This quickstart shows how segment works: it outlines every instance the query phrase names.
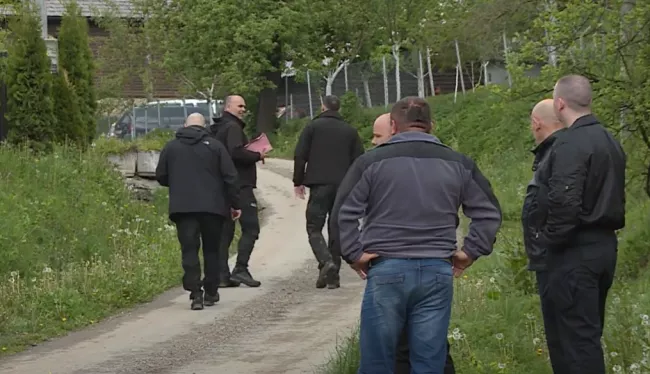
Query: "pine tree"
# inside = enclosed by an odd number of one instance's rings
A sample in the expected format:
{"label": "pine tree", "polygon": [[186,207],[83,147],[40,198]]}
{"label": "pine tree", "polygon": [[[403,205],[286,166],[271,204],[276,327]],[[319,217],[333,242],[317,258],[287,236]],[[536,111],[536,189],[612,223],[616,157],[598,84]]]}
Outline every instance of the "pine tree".
{"label": "pine tree", "polygon": [[46,144],[52,142],[55,125],[55,118],[53,114],[51,60],[48,56],[45,43],[41,37],[41,29],[40,18],[36,8],[29,2],[25,2],[20,6],[14,7],[16,14],[11,20],[9,26],[11,36],[8,40],[7,51],[8,51],[6,80],[8,91],[8,101],[7,116],[9,124],[9,133],[8,140],[13,143],[28,143],[33,146],[37,143]]}
{"label": "pine tree", "polygon": [[82,146],[86,144],[87,140],[87,131],[81,111],[79,103],[79,99],[74,92],[74,90],[69,81],[66,72],[61,70],[59,74],[53,77],[54,112],[57,118],[57,126],[54,138],[58,143],[69,142]]}
{"label": "pine tree", "polygon": [[82,17],[80,9],[74,0],[66,4],[61,26],[58,37],[59,63],[61,73],[67,74],[69,86],[73,88],[73,93],[77,98],[78,107],[81,112],[82,123],[78,124],[84,128],[87,141],[92,141],[96,134],[96,96],[93,83],[94,67],[88,34],[88,25],[86,19]]}

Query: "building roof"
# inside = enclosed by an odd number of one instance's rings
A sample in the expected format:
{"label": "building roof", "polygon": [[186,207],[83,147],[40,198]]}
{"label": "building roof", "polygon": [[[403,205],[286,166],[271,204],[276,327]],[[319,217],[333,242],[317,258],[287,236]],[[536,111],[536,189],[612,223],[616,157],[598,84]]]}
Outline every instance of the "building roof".
{"label": "building roof", "polygon": [[[75,0],[81,9],[82,16],[87,17],[97,16],[108,11],[112,12],[114,11],[119,14],[111,14],[114,16],[126,17],[127,18],[136,17],[136,10],[131,0]],[[65,8],[66,0],[45,0],[48,17],[60,17],[64,14]],[[7,15],[12,14],[11,6],[2,6],[0,9],[0,14]]]}
{"label": "building roof", "polygon": [[[77,0],[77,3],[81,9],[82,15],[86,17],[96,16],[98,11],[101,12],[112,10],[118,11],[120,16],[131,16],[135,14],[135,9],[131,1],[132,0]],[[48,17],[59,17],[64,14],[65,6],[65,0],[45,0],[47,8],[47,13]]]}

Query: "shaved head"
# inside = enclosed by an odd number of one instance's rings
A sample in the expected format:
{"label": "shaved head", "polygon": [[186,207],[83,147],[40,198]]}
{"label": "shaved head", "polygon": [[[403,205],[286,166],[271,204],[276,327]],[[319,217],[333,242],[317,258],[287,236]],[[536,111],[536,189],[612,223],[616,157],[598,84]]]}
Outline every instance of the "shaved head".
{"label": "shaved head", "polygon": [[198,113],[191,113],[187,118],[185,123],[185,127],[193,126],[197,126],[204,127],[206,123],[205,118],[202,114]]}
{"label": "shaved head", "polygon": [[545,99],[535,105],[531,113],[531,131],[535,140],[536,144],[539,144],[556,131],[564,127],[564,126],[555,113],[554,106],[554,99]]}
{"label": "shaved head", "polygon": [[565,125],[570,126],[578,118],[584,115],[591,113],[592,94],[592,90],[590,82],[586,77],[579,75],[568,75],[558,80],[555,86],[553,94],[554,108],[556,115]]}
{"label": "shaved head", "polygon": [[244,117],[246,110],[246,106],[245,101],[243,97],[238,95],[228,95],[224,101],[224,111],[227,112],[240,119]]}
{"label": "shaved head", "polygon": [[376,146],[381,144],[387,141],[394,133],[392,128],[391,123],[390,113],[386,113],[379,116],[375,121],[373,125],[373,133],[372,144]]}

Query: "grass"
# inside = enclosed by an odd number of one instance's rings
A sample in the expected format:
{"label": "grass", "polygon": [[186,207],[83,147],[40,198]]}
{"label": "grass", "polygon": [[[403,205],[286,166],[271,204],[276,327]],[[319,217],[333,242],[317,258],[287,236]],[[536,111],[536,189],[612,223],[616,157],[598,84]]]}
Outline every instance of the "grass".
{"label": "grass", "polygon": [[[526,270],[526,259],[523,247],[519,217],[526,186],[532,175],[532,138],[528,131],[529,112],[540,97],[513,99],[501,93],[481,90],[454,104],[452,95],[429,98],[436,122],[435,134],[445,143],[473,158],[490,181],[502,205],[504,222],[492,255],[477,262],[455,285],[455,295],[449,336],[457,373],[478,373],[551,374],[538,299],[532,274]],[[650,201],[641,191],[639,180],[634,177],[647,167],[647,148],[638,144],[638,139],[627,139],[624,145],[627,149],[630,180],[628,188],[627,226],[619,235],[619,256],[615,284],[610,293],[604,340],[608,370],[619,373],[635,374],[650,371],[650,293],[650,274],[647,269],[650,240]],[[344,340],[321,371],[328,374],[357,373],[359,356],[357,333]],[[369,144],[373,120],[383,109],[358,109],[349,97],[342,111]],[[274,156],[291,158],[298,134],[305,121],[283,125],[274,139]],[[608,113],[599,113],[596,106],[596,113],[603,119]]]}
{"label": "grass", "polygon": [[118,173],[112,169],[100,152],[83,152],[60,146],[50,154],[38,156],[25,150],[2,146],[0,150],[0,205],[3,215],[0,225],[0,240],[2,251],[0,264],[0,356],[16,352],[39,342],[94,323],[122,309],[147,301],[181,281],[180,253],[175,231],[167,217],[167,189],[156,190],[153,205],[133,200]]}

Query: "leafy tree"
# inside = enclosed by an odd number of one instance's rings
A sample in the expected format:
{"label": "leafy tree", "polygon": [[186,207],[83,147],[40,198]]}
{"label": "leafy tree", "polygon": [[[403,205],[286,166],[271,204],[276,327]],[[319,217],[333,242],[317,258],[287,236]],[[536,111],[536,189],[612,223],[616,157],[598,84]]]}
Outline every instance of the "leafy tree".
{"label": "leafy tree", "polygon": [[6,80],[8,89],[8,102],[7,115],[9,123],[9,141],[15,143],[26,143],[35,147],[37,143],[46,144],[52,141],[55,124],[55,118],[53,114],[51,62],[47,54],[46,46],[41,36],[41,26],[38,12],[31,2],[27,2],[15,7],[16,13],[10,22],[9,28],[12,35],[7,42],[8,55]]}
{"label": "leafy tree", "polygon": [[[85,138],[91,142],[96,133],[96,112],[97,106],[93,79],[94,67],[93,58],[88,36],[88,25],[86,19],[81,16],[81,10],[74,0],[66,4],[61,26],[58,37],[59,61],[60,70],[66,75],[70,84],[60,84],[72,88],[72,94],[79,99],[74,101],[79,106],[75,108],[70,108],[69,111],[80,110],[80,116],[71,116],[82,120],[74,126],[84,126]],[[82,140],[72,135],[82,133],[75,130],[69,137],[77,142]],[[72,125],[66,125],[67,129]]]}

